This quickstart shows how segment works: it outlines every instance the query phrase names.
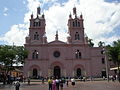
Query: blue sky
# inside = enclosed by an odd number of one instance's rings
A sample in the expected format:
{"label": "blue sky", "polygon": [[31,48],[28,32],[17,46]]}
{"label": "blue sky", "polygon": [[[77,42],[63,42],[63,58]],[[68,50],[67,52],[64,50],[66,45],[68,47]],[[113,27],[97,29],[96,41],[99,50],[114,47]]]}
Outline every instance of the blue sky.
{"label": "blue sky", "polygon": [[56,30],[59,30],[59,39],[63,41],[66,41],[67,33],[67,23],[68,17],[70,12],[72,12],[72,7],[73,9],[74,5],[76,6],[78,15],[80,15],[82,11],[82,13],[84,18],[85,32],[89,38],[92,38],[95,44],[96,43],[97,44],[100,40],[105,42],[108,44],[115,40],[120,39],[120,0],[0,0],[0,44],[12,44],[13,42],[17,45],[23,45],[25,42],[25,37],[28,35],[29,19],[32,12],[33,12],[35,17],[36,13],[36,7],[39,6],[40,6],[42,10],[41,12],[45,14],[46,22],[46,31],[48,39],[48,41],[53,41],[54,39],[55,34]]}
{"label": "blue sky", "polygon": [[27,7],[26,9],[25,3],[24,5],[22,0],[0,0],[0,11],[1,23],[0,21],[1,30],[0,34],[3,34],[9,30],[12,25],[16,24],[23,23],[24,13],[27,12]]}

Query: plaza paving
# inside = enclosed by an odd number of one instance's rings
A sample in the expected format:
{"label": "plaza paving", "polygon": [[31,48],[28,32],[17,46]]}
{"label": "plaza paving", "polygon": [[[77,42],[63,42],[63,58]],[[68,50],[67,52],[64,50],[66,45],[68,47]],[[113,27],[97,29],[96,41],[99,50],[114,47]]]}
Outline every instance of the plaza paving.
{"label": "plaza paving", "polygon": [[[65,84],[64,86],[64,89],[62,90],[120,90],[120,83],[116,82],[113,82],[109,81],[111,82],[103,81],[89,81],[85,82],[76,82],[76,83],[75,87],[72,87],[70,82],[68,88]],[[20,90],[48,90],[48,84],[47,83],[43,84],[40,83],[42,82],[31,82],[30,86],[29,84],[28,86],[27,83],[21,83]],[[14,85],[7,85],[3,87],[2,85],[0,88],[0,90],[15,90],[15,89]]]}

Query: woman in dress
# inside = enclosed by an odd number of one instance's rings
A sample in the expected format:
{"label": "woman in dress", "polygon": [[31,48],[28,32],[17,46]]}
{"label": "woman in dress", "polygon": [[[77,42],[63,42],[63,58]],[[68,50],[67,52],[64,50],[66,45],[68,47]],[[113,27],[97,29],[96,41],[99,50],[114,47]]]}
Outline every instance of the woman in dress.
{"label": "woman in dress", "polygon": [[52,90],[56,90],[56,81],[57,80],[53,79],[52,84]]}

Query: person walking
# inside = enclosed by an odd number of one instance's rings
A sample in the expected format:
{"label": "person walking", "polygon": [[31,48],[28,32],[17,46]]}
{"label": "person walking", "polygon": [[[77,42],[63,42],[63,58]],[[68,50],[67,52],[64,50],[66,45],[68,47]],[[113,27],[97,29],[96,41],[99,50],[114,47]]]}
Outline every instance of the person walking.
{"label": "person walking", "polygon": [[60,82],[60,86],[61,90],[63,90],[63,80],[61,78]]}
{"label": "person walking", "polygon": [[28,77],[28,85],[30,85],[30,77]]}
{"label": "person walking", "polygon": [[42,84],[44,84],[44,78],[42,78]]}
{"label": "person walking", "polygon": [[69,81],[67,78],[66,83],[66,84],[68,88]]}
{"label": "person walking", "polygon": [[52,90],[56,90],[56,82],[54,78],[52,81]]}
{"label": "person walking", "polygon": [[74,88],[75,84],[75,79],[73,78],[72,77],[71,82],[71,83]]}
{"label": "person walking", "polygon": [[18,80],[15,84],[15,90],[19,90],[20,84],[20,82]]}
{"label": "person walking", "polygon": [[60,83],[58,78],[57,80],[56,78],[56,90],[59,90],[59,83]]}
{"label": "person walking", "polygon": [[52,90],[52,79],[49,78],[48,81],[49,86],[49,90]]}

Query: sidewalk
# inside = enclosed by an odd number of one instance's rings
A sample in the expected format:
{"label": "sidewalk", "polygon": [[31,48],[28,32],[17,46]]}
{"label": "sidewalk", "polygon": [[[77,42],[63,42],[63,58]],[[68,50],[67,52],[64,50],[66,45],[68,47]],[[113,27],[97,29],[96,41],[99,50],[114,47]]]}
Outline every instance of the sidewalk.
{"label": "sidewalk", "polygon": [[[113,82],[109,81],[111,82],[103,81],[89,81],[85,82],[76,82],[76,83],[75,87],[71,86],[71,83],[69,83],[69,87],[68,88],[65,84],[64,86],[64,89],[62,90],[120,90],[120,83],[118,82]],[[47,83],[43,84],[40,83],[42,82],[31,82],[31,84],[29,85],[26,83],[21,83],[20,90],[48,90],[48,84]],[[15,90],[15,86],[13,85],[7,85],[3,87],[0,87],[0,90]]]}

